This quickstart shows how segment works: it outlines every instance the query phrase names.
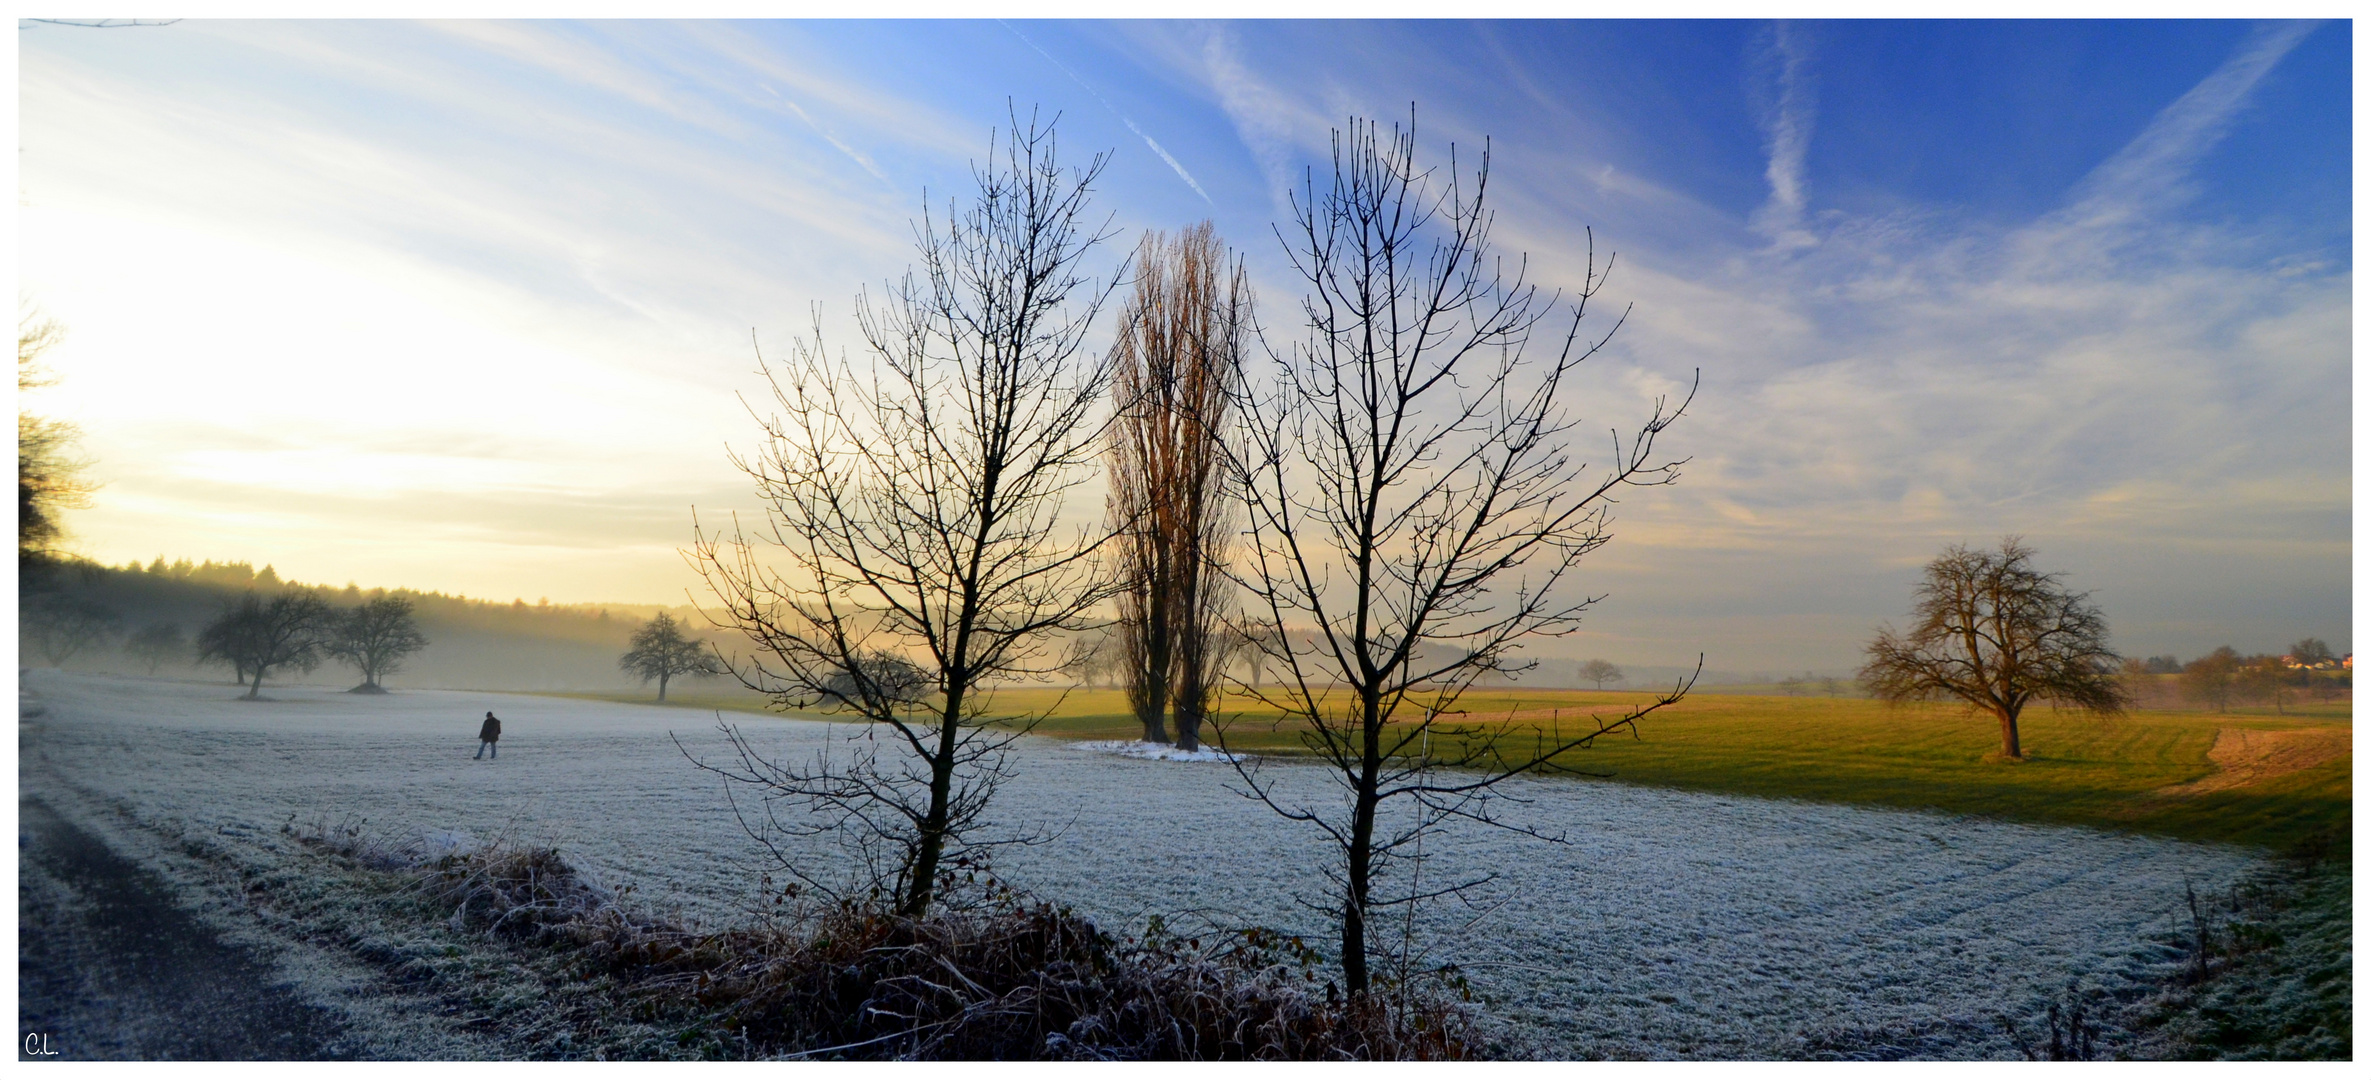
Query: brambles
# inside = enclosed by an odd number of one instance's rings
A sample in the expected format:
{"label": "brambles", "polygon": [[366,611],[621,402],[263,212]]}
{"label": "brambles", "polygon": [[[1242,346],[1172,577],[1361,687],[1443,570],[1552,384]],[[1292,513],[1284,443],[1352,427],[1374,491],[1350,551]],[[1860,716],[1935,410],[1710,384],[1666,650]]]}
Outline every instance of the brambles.
{"label": "brambles", "polygon": [[1350,1000],[1315,974],[1319,958],[1295,939],[1257,928],[1188,938],[1167,932],[1157,918],[1140,940],[1115,937],[1068,909],[1004,893],[983,907],[911,917],[860,902],[802,905],[787,892],[772,912],[748,924],[707,932],[626,909],[618,892],[587,881],[554,848],[501,844],[438,853],[375,841],[353,823],[304,831],[299,844],[405,880],[406,894],[465,928],[557,954],[573,978],[606,977],[626,1013],[661,1012],[741,1056],[885,1060],[1440,1060],[1470,1057],[1476,1044],[1463,1006],[1435,994],[1406,989],[1368,1001]]}

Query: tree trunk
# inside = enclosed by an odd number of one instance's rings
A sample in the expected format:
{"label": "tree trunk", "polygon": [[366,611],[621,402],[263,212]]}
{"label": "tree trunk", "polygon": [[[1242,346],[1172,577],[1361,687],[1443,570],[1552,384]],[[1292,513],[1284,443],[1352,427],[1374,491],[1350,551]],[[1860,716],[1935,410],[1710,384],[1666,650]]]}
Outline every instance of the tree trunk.
{"label": "tree trunk", "polygon": [[1166,615],[1157,602],[1150,604],[1154,625],[1147,638],[1142,669],[1131,673],[1131,680],[1141,680],[1143,685],[1131,694],[1143,729],[1143,742],[1165,744],[1172,742],[1164,726],[1169,704],[1169,678],[1172,658],[1168,635],[1160,622]]}
{"label": "tree trunk", "polygon": [[666,699],[666,693],[668,678],[668,673],[662,672],[659,676],[659,689],[656,701],[663,703]]}
{"label": "tree trunk", "polygon": [[1347,863],[1347,885],[1342,922],[1342,964],[1348,991],[1354,996],[1364,995],[1369,987],[1365,925],[1368,898],[1371,892],[1372,852],[1375,806],[1371,784],[1365,781],[1374,774],[1369,770],[1358,793]]}
{"label": "tree trunk", "polygon": [[1355,997],[1365,995],[1370,985],[1365,929],[1373,866],[1373,839],[1377,809],[1381,759],[1380,744],[1381,728],[1379,703],[1372,695],[1362,694],[1361,710],[1363,737],[1361,770],[1356,779],[1355,805],[1346,863],[1346,891],[1342,925],[1342,963],[1348,992]]}
{"label": "tree trunk", "polygon": [[2007,759],[2022,759],[2017,726],[2017,710],[2009,708],[1995,710],[2001,722],[2001,730],[2003,745],[2002,753]]}
{"label": "tree trunk", "polygon": [[252,685],[245,697],[249,699],[259,699],[261,683],[265,673],[265,669],[259,667],[254,671]]}
{"label": "tree trunk", "polygon": [[961,693],[950,694],[943,717],[938,750],[931,759],[932,771],[929,808],[920,826],[915,860],[906,897],[900,907],[900,915],[917,918],[925,914],[934,897],[936,871],[941,859],[948,826],[954,753],[959,732]]}

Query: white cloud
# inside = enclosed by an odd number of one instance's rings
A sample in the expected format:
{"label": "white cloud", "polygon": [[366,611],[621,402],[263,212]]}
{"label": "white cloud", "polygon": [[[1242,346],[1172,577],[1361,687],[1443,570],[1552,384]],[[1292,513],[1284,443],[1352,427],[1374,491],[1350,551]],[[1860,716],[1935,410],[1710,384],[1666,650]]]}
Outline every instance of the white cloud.
{"label": "white cloud", "polygon": [[1810,70],[1810,46],[1803,36],[1784,21],[1774,24],[1761,63],[1770,70],[1774,98],[1763,117],[1768,163],[1764,174],[1770,187],[1769,198],[1753,217],[1753,227],[1780,250],[1813,246],[1818,240],[1803,227],[1807,195],[1806,161],[1815,121],[1816,95]]}

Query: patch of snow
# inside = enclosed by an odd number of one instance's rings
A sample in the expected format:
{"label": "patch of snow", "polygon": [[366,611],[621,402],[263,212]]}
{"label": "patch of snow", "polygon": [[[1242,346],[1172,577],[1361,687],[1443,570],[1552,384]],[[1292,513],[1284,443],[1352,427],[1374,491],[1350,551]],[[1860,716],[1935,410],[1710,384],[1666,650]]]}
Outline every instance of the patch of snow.
{"label": "patch of snow", "polygon": [[[2140,986],[2179,967],[2185,884],[2218,893],[2261,863],[2248,850],[2129,835],[1933,814],[1689,793],[1562,778],[1513,780],[1502,818],[1565,839],[1560,845],[1463,822],[1427,837],[1421,886],[1487,877],[1472,906],[1450,898],[1378,921],[1373,934],[1462,967],[1493,1017],[1517,1025],[1551,1057],[1742,1058],[1790,1057],[1854,1032],[1942,1032],[1935,1055],[2016,1060],[1998,1015],[2038,1031],[2040,1006],[2076,978],[2112,991]],[[464,833],[483,842],[552,844],[597,880],[635,884],[637,899],[694,919],[724,921],[766,901],[765,864],[712,777],[676,748],[716,761],[731,753],[710,715],[687,710],[489,693],[408,691],[382,697],[292,686],[273,703],[239,702],[235,686],[30,672],[50,711],[22,737],[20,793],[63,783],[125,805],[134,817],[245,845],[240,829],[270,835],[284,822],[360,818],[377,834]],[[1244,797],[1233,769],[1171,768],[1086,744],[1027,738],[989,812],[1008,833],[1037,832],[1050,842],[1002,850],[997,869],[1009,881],[1128,933],[1154,913],[1218,926],[1269,925],[1333,953],[1324,900],[1331,856],[1317,834]],[[805,759],[861,728],[726,713],[768,758]],[[1273,758],[1263,774],[1285,799],[1339,799],[1338,783],[1324,768]],[[825,869],[850,859],[826,837],[784,843],[788,856]],[[500,758],[471,759],[487,709],[505,722]]]}
{"label": "patch of snow", "polygon": [[1143,760],[1185,762],[1224,762],[1249,760],[1249,755],[1229,754],[1207,747],[1194,751],[1183,751],[1172,745],[1139,741],[1087,741],[1073,744],[1085,750]]}

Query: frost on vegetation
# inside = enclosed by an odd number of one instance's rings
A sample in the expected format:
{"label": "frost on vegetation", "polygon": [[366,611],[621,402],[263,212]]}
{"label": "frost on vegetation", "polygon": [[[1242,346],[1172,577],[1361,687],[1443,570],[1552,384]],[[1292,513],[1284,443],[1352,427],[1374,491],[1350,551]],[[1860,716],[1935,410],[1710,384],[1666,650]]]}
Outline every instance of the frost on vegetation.
{"label": "frost on vegetation", "polygon": [[[1501,816],[1570,841],[1559,845],[1479,827],[1446,830],[1428,839],[1419,884],[1490,878],[1466,903],[1444,899],[1374,935],[1433,969],[1453,963],[1479,995],[1493,1037],[1557,1058],[1927,1057],[2017,1059],[2047,1033],[2047,1010],[2071,981],[2120,1002],[2179,975],[2186,886],[2220,893],[2262,864],[2246,851],[2142,837],[1926,814],[1705,795],[1560,779],[1517,781]],[[679,710],[555,699],[424,692],[386,698],[297,689],[272,709],[234,701],[233,688],[34,673],[52,713],[26,745],[26,769],[49,770],[127,804],[143,820],[177,820],[223,844],[250,849],[223,825],[260,826],[258,845],[276,839],[281,823],[358,818],[426,854],[430,831],[449,830],[513,846],[557,848],[577,873],[637,886],[635,906],[689,926],[746,926],[766,889],[763,864],[717,784],[686,762],[667,735],[716,738]],[[1150,916],[1191,914],[1213,928],[1261,926],[1323,946],[1330,936],[1321,856],[1313,837],[1233,793],[1229,768],[1169,768],[1075,743],[1030,739],[991,812],[1005,831],[1048,841],[1003,850],[996,872],[1027,894],[1059,901],[1101,928],[1143,927]],[[851,732],[845,725],[751,720],[741,727],[769,755],[810,755]],[[1324,772],[1276,758],[1267,774],[1312,800],[1329,794]],[[506,723],[501,759],[472,761],[477,722],[491,707]],[[846,855],[823,839],[784,847],[785,856],[827,868]],[[2103,1009],[2102,1046],[2126,1040]]]}
{"label": "frost on vegetation", "polygon": [[1175,745],[1131,740],[1127,741],[1090,741],[1076,744],[1079,748],[1087,751],[1143,760],[1178,762],[1206,762],[1219,763],[1248,760],[1248,755],[1232,754],[1206,747],[1193,751],[1179,750]]}
{"label": "frost on vegetation", "polygon": [[[1315,956],[1300,943],[1256,932],[1199,939],[1153,930],[1140,939],[1117,939],[1070,910],[997,890],[922,918],[903,917],[866,902],[799,904],[720,931],[701,931],[639,914],[577,873],[556,850],[495,844],[437,855],[410,846],[411,862],[390,867],[417,899],[452,912],[450,926],[563,949],[562,980],[602,977],[632,1014],[661,1014],[704,1045],[698,1056],[1017,1060],[1453,1059],[1469,1056],[1473,1043],[1467,1011],[1436,993],[1401,994],[1353,1003],[1317,981]],[[295,834],[305,847],[377,864],[396,850],[348,826]],[[359,948],[401,959],[401,952],[373,939]]]}

